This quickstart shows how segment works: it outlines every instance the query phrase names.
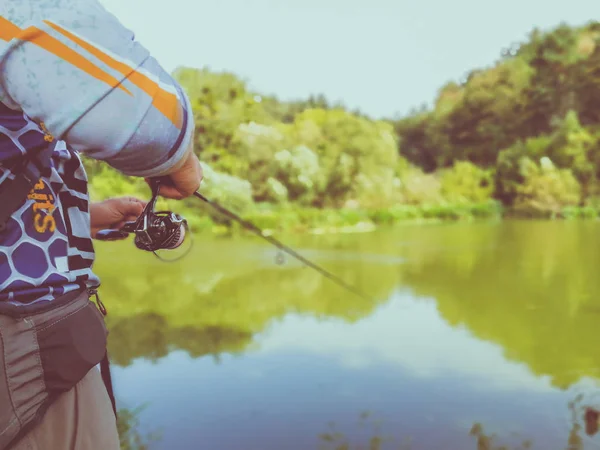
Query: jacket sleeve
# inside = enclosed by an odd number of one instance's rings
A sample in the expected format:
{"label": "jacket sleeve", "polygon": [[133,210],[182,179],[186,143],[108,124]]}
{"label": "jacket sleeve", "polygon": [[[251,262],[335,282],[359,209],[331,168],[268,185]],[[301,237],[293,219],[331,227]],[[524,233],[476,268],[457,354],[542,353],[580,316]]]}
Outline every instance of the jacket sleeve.
{"label": "jacket sleeve", "polygon": [[96,0],[3,0],[0,5],[0,101],[11,107],[20,109],[32,119],[43,123],[56,138],[64,140],[74,149],[96,159],[103,160],[127,175],[148,177],[162,175],[180,161],[193,141],[194,123],[189,100],[181,87],[134,38],[134,34],[126,28]]}

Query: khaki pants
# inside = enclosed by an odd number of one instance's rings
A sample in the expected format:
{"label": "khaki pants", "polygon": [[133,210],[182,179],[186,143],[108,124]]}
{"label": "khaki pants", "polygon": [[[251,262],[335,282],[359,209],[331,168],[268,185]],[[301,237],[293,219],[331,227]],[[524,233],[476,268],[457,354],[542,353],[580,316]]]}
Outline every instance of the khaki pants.
{"label": "khaki pants", "polygon": [[98,369],[94,368],[73,388],[64,394],[49,407],[41,423],[16,444],[13,450],[119,450],[120,446],[115,417],[110,400]]}

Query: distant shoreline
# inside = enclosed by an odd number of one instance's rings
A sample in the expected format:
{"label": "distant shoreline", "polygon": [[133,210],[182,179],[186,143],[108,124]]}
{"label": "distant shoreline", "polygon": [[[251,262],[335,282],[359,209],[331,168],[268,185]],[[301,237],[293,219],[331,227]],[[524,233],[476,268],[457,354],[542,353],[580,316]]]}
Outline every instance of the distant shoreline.
{"label": "distant shoreline", "polygon": [[[572,207],[554,211],[521,210],[504,207],[497,202],[488,202],[479,204],[443,205],[400,205],[392,208],[377,210],[343,209],[315,209],[289,208],[279,209],[275,208],[263,211],[253,211],[243,215],[244,219],[256,225],[268,235],[279,233],[304,234],[334,234],[371,232],[381,228],[400,225],[458,222],[513,220],[591,220],[600,218],[600,209],[589,207]],[[220,235],[240,234],[242,227],[237,224],[216,223],[208,217],[186,217],[191,223],[192,231],[205,232]]]}

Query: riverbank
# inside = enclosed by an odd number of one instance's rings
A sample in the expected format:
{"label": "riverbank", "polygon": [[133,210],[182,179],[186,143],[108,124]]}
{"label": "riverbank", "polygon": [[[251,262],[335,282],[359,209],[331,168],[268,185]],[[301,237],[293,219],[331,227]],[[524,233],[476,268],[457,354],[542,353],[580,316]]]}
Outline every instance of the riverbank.
{"label": "riverbank", "polygon": [[[500,202],[489,201],[484,203],[468,204],[411,205],[400,205],[387,209],[367,210],[345,209],[287,208],[268,206],[244,214],[243,218],[255,225],[267,234],[282,233],[314,234],[355,233],[370,232],[382,227],[419,223],[431,223],[457,221],[516,219],[523,220],[587,220],[600,218],[600,209],[592,207],[571,207],[550,211],[529,210],[505,208]],[[207,216],[185,215],[194,232],[222,235],[237,234],[243,230],[240,225],[233,222],[218,222]]]}
{"label": "riverbank", "polygon": [[[412,205],[400,205],[385,209],[364,210],[354,209],[328,209],[264,206],[250,211],[243,215],[243,219],[248,221],[267,233],[283,232],[290,233],[309,233],[318,234],[348,232],[368,232],[382,226],[390,226],[412,222],[429,222],[486,219],[502,219],[503,207],[495,201],[478,204]],[[202,232],[212,232],[216,234],[235,234],[243,228],[235,222],[218,223],[208,216],[186,215],[182,213],[188,220],[193,231]]]}

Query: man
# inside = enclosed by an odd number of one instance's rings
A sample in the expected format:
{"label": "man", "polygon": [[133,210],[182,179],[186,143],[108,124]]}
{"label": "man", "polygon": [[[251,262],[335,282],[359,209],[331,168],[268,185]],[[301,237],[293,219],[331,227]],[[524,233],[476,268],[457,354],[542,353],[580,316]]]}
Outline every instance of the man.
{"label": "man", "polygon": [[0,449],[118,450],[115,415],[96,366],[105,358],[107,333],[101,312],[104,308],[93,303],[101,283],[92,270],[94,255],[92,239],[100,228],[116,227],[139,214],[144,204],[127,197],[89,205],[86,174],[78,154],[102,160],[128,176],[165,179],[160,195],[178,200],[194,194],[203,179],[200,164],[193,151],[194,127],[190,102],[180,87],[118,21],[96,0],[1,0],[0,5],[0,411]]}

